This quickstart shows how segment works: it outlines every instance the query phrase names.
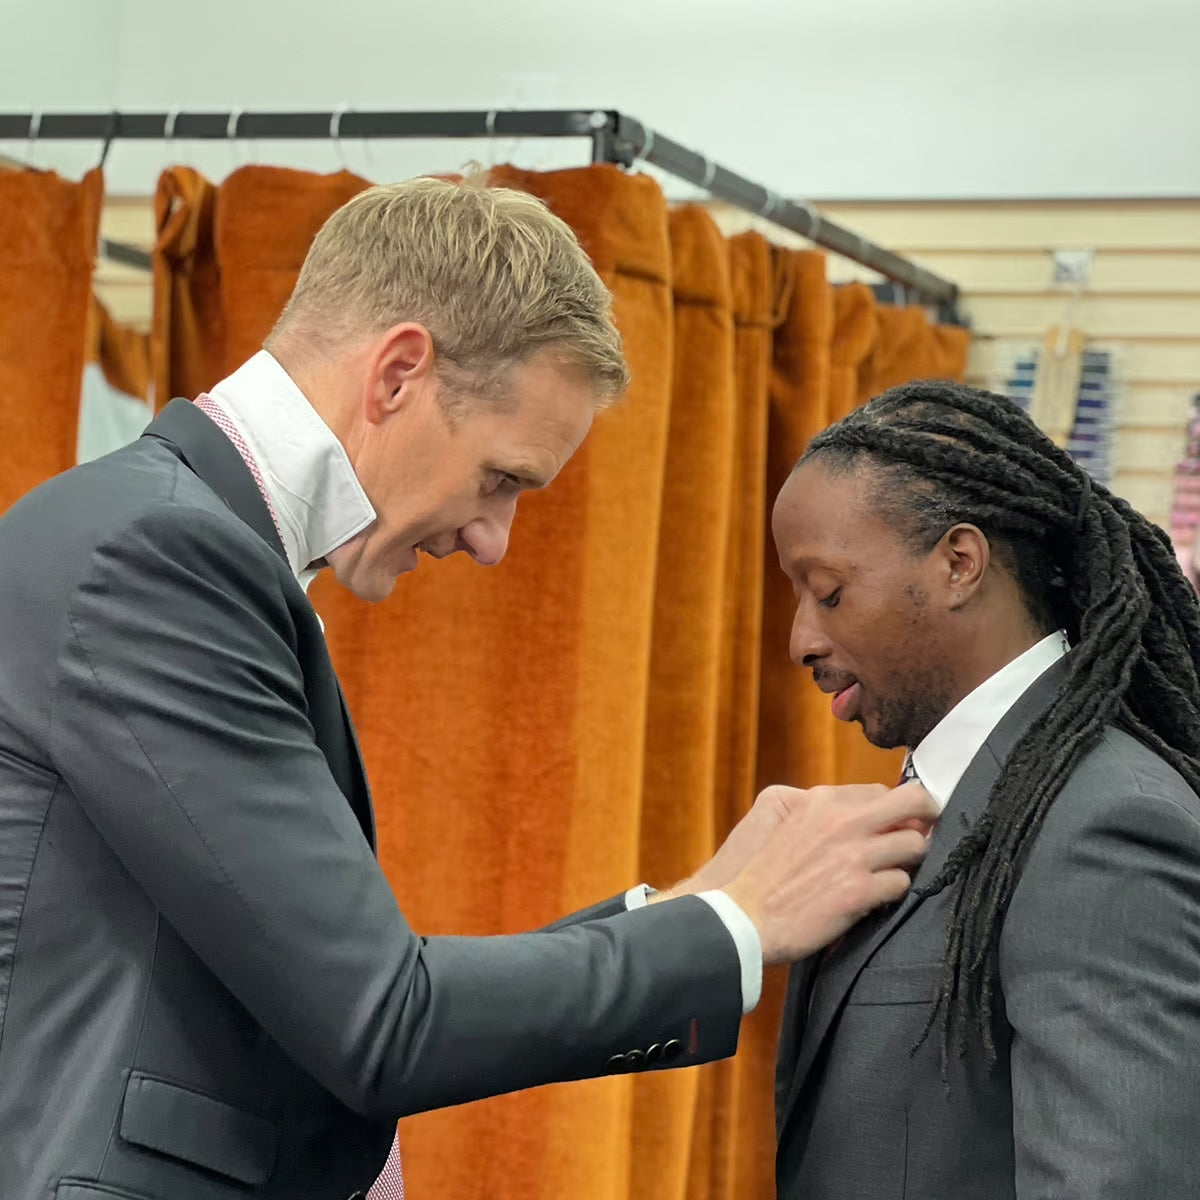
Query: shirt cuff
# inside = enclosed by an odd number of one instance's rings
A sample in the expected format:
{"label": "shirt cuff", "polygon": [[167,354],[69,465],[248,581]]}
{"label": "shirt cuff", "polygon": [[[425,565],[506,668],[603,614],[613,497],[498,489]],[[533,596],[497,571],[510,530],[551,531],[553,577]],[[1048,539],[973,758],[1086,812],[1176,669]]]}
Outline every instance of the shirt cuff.
{"label": "shirt cuff", "polygon": [[761,941],[757,928],[741,907],[722,890],[711,890],[698,893],[698,898],[709,904],[727,927],[736,947],[741,966],[741,988],[744,1014],[751,1012],[759,1003],[762,988],[763,960]]}
{"label": "shirt cuff", "polygon": [[[708,903],[725,925],[733,940],[738,954],[741,970],[741,990],[744,1015],[754,1010],[761,997],[763,966],[761,940],[755,925],[738,904],[723,891],[711,890],[696,894],[698,898]],[[630,911],[647,906],[649,896],[655,890],[642,883],[625,892],[625,906]]]}

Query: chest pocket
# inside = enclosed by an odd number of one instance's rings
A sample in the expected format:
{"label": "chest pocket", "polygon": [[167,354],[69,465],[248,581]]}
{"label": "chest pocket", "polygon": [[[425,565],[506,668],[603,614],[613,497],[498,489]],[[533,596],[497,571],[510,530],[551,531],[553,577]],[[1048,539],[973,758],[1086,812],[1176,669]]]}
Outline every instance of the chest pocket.
{"label": "chest pocket", "polygon": [[862,1005],[933,1004],[942,972],[942,962],[923,963],[883,963],[868,966],[861,971],[847,998],[847,1005]]}

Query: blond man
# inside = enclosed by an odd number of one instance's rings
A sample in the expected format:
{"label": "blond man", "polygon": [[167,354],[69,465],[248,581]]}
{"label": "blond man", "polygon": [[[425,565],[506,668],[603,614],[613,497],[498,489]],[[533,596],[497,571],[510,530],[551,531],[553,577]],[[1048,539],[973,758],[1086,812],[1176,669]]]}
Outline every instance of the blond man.
{"label": "blond man", "polygon": [[405,921],[374,857],[374,824],[361,763],[306,584],[326,566],[356,595],[378,602],[421,558],[464,552],[485,566],[503,558],[519,493],[551,482],[628,379],[607,293],[568,228],[531,197],[426,180],[365,191],[333,216],[315,240],[291,300],[262,352],[197,401],[174,400],[133,445],[43,484],[0,519],[0,1126],[0,1195],[67,1200],[268,1197],[339,1199],[365,1192],[388,1161],[374,1195],[402,1194],[392,1139],[399,1115],[552,1081],[699,1063],[734,1052],[741,1015],[757,1001],[762,962],[798,959],[841,934],[855,915],[902,893],[923,839],[903,822],[932,814],[918,790],[769,790],[711,863],[670,893],[629,892],[539,933],[497,938],[420,938]]}

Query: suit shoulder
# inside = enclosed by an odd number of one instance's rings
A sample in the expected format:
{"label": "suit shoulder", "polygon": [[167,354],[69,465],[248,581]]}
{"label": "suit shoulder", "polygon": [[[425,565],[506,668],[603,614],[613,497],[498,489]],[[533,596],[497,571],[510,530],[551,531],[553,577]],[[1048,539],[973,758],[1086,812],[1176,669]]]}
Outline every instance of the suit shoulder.
{"label": "suit shoulder", "polygon": [[1044,827],[1063,826],[1081,833],[1092,827],[1138,825],[1148,820],[1194,826],[1200,836],[1200,798],[1178,771],[1154,751],[1124,731],[1111,725],[1076,767],[1048,812]]}
{"label": "suit shoulder", "polygon": [[[157,439],[144,438],[105,457],[70,469],[30,492],[0,519],[0,574],[6,578],[0,596],[10,587],[41,603],[70,595],[83,580],[118,563],[125,568],[150,567],[158,556],[190,565],[202,573],[217,569],[239,573],[252,571],[271,579],[287,569],[279,555],[225,505],[217,495]],[[4,572],[3,563],[38,563],[37,571]]]}

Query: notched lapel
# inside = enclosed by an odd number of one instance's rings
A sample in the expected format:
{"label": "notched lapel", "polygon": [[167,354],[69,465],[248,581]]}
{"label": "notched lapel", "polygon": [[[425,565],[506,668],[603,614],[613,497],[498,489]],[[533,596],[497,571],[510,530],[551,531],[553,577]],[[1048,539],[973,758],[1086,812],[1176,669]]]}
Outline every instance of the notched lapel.
{"label": "notched lapel", "polygon": [[[231,511],[259,534],[287,564],[286,552],[268,508],[250,470],[227,436],[193,403],[185,399],[173,399],[147,428],[143,436],[154,437],[174,447],[190,469],[219,496]],[[371,802],[361,755],[345,701],[314,611],[312,637],[301,639],[301,670],[306,682],[309,716],[317,744],[325,755],[336,783],[351,806],[373,851],[377,843]]]}
{"label": "notched lapel", "polygon": [[902,901],[865,918],[823,956],[810,995],[807,1017],[790,1012],[791,993],[784,1020],[797,1019],[801,1030],[791,1086],[777,1125],[780,1141],[814,1064],[832,1030],[854,984],[873,956],[903,925],[922,902],[917,893],[933,881],[942,870],[951,851],[982,814],[1003,765],[1019,739],[1051,701],[1066,675],[1066,659],[1055,664],[1038,678],[1007,713],[966,769],[931,837],[928,853],[913,878],[913,888]]}
{"label": "notched lapel", "polygon": [[230,509],[251,528],[287,562],[286,552],[265,501],[252,474],[236,448],[219,428],[189,400],[177,398],[171,401],[145,430],[143,436],[154,437],[175,447],[191,470],[211,488]]}

